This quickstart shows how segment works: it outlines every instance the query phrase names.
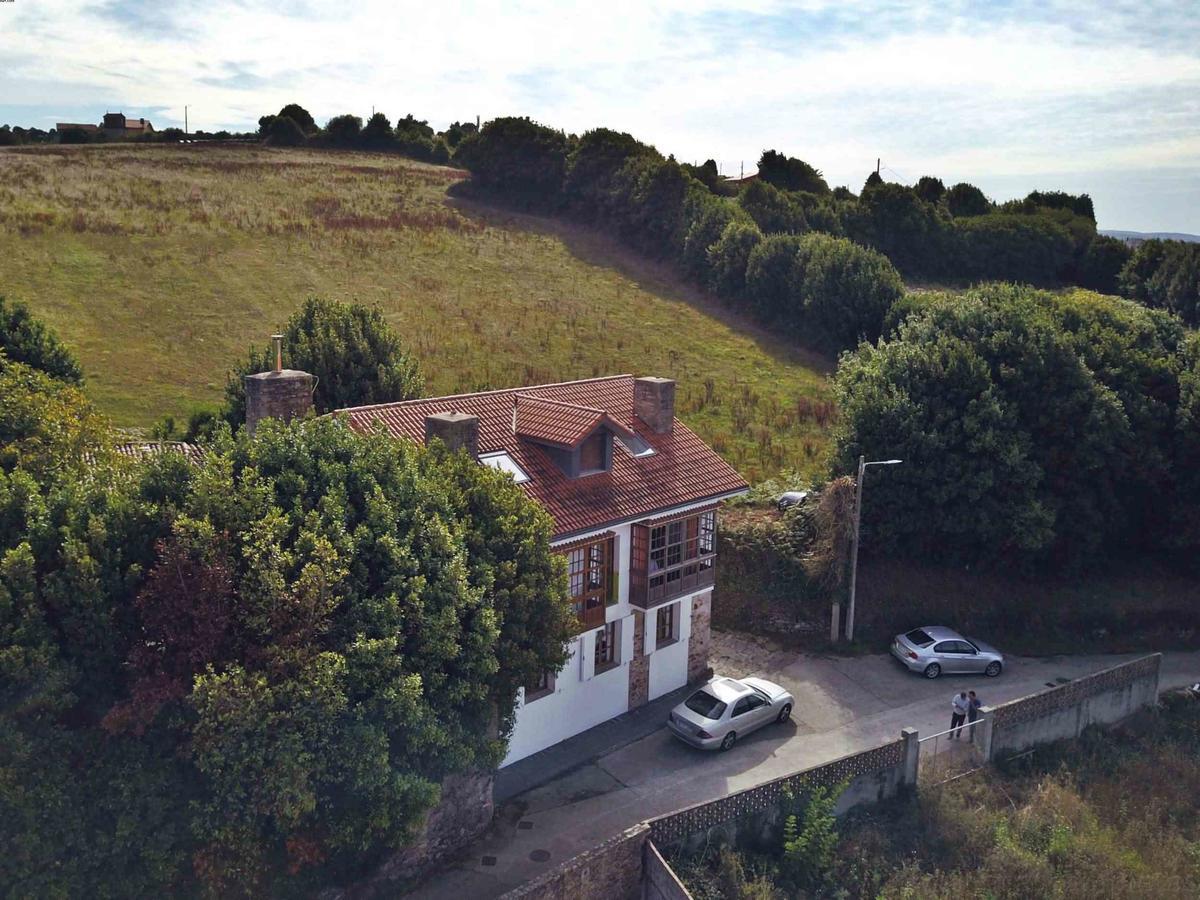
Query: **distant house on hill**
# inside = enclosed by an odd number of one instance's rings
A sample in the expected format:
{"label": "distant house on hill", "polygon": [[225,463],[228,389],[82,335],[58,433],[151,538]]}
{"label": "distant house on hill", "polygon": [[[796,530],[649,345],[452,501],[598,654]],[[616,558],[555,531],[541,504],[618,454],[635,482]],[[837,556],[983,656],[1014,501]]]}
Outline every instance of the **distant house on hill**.
{"label": "distant house on hill", "polygon": [[144,118],[133,119],[119,113],[105,113],[101,124],[69,123],[56,123],[57,139],[61,144],[65,133],[74,132],[81,133],[88,141],[102,136],[107,139],[117,140],[134,138],[155,132],[151,122]]}
{"label": "distant house on hill", "polygon": [[121,138],[136,137],[154,132],[152,124],[145,118],[134,119],[128,118],[122,113],[106,113],[103,118],[102,128],[107,138]]}

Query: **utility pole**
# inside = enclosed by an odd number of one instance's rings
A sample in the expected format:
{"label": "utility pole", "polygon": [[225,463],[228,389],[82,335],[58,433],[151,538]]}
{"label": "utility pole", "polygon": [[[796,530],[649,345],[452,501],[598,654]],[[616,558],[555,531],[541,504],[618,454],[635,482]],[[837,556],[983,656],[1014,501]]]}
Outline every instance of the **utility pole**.
{"label": "utility pole", "polygon": [[185,105],[185,130],[184,128],[185,138],[188,134],[188,107],[189,106]]}
{"label": "utility pole", "polygon": [[893,465],[901,463],[901,459],[896,459],[867,462],[864,456],[860,456],[857,478],[851,553],[851,568],[846,626],[846,637],[848,641],[853,641],[855,618],[856,581],[863,491],[865,470],[868,466],[877,465]]}
{"label": "utility pole", "polygon": [[881,165],[881,159],[877,157],[877,166],[876,171],[877,177],[880,173]]}

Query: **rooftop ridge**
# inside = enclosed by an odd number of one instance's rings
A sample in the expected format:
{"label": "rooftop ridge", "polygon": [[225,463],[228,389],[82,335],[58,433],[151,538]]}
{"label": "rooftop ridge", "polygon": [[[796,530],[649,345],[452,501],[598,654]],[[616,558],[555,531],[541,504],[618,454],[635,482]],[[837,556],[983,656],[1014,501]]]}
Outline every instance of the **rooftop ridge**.
{"label": "rooftop ridge", "polygon": [[542,397],[530,394],[518,393],[516,396],[517,401],[523,399],[586,411],[598,414],[607,414],[607,411],[599,408],[573,402]]}
{"label": "rooftop ridge", "polygon": [[[377,409],[387,409],[443,401],[451,401],[460,399],[508,394],[519,394],[534,390],[635,378],[630,372],[616,375],[602,376],[536,385],[528,385],[483,391],[414,399],[340,408],[333,411],[335,413],[355,413]],[[534,399],[545,400],[539,397]]]}

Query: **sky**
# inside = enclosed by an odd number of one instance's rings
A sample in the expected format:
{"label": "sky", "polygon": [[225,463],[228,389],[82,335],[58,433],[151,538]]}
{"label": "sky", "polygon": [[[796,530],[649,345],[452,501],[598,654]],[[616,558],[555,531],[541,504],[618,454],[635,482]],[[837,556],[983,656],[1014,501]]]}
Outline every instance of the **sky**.
{"label": "sky", "polygon": [[0,122],[51,128],[56,121],[97,121],[107,109],[148,117],[157,128],[183,124],[185,103],[191,129],[253,130],[259,117],[297,101],[322,122],[345,111],[367,117],[374,107],[394,119],[411,113],[440,129],[453,121],[521,114],[576,134],[600,125],[627,131],[684,161],[717,160],[724,175],[752,169],[762,149],[776,149],[815,164],[831,183],[858,189],[880,158],[885,179],[909,183],[926,174],[976,184],[997,201],[1051,188],[1092,195],[1101,228],[1200,233],[1200,18],[1196,2],[1033,0],[928,4],[831,0],[666,0],[662,2],[436,2],[316,0],[6,0],[0,3]]}

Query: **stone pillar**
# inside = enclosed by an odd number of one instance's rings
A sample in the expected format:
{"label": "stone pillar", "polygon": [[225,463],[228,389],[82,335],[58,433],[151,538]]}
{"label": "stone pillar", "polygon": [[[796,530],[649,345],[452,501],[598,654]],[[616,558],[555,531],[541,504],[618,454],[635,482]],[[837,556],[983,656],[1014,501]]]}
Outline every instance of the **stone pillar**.
{"label": "stone pillar", "polygon": [[451,452],[462,449],[474,458],[478,458],[479,420],[477,416],[456,412],[447,412],[429,415],[425,421],[425,441],[427,445],[435,438],[440,439]]}
{"label": "stone pillar", "polygon": [[994,707],[984,706],[979,709],[979,717],[975,724],[975,742],[981,761],[987,763],[992,761],[992,749],[994,730]]}
{"label": "stone pillar", "polygon": [[628,709],[632,710],[648,702],[650,657],[645,652],[646,615],[636,610],[633,613],[633,648],[630,663],[628,693]]}
{"label": "stone pillar", "polygon": [[635,379],[633,405],[635,415],[657,434],[670,435],[673,430],[675,403],[675,380],[658,377],[641,377]]}
{"label": "stone pillar", "polygon": [[711,637],[711,606],[712,592],[708,591],[694,597],[691,602],[691,630],[688,645],[688,681],[693,682],[707,678],[710,671],[708,660]]}
{"label": "stone pillar", "polygon": [[903,752],[904,758],[902,783],[907,786],[916,787],[919,768],[919,732],[913,727],[904,727],[901,732],[901,737],[903,741]]}
{"label": "stone pillar", "polygon": [[314,376],[301,370],[279,369],[245,376],[244,381],[246,404],[246,426],[250,434],[253,434],[259,421],[267,417],[279,418],[286,422],[305,415],[313,409]]}

